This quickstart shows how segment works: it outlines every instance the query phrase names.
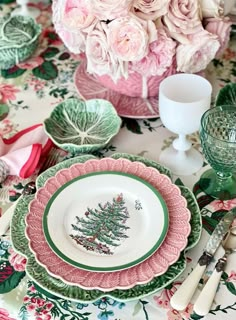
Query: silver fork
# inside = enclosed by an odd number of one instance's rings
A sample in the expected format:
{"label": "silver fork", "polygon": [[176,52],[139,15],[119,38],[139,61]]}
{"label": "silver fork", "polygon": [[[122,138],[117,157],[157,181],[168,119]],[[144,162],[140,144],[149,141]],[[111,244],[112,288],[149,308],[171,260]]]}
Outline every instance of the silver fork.
{"label": "silver fork", "polygon": [[[20,197],[13,203],[11,207],[6,210],[4,214],[0,217],[0,236],[5,234],[10,226],[10,222],[12,218],[14,211],[19,201],[24,195],[28,195],[32,194],[36,192],[36,188],[35,181],[30,181],[32,182],[27,183],[24,188]],[[59,162],[60,156],[60,152],[58,148],[52,147],[48,154],[46,161],[43,163],[37,174],[38,175],[42,174],[41,173],[54,165]]]}

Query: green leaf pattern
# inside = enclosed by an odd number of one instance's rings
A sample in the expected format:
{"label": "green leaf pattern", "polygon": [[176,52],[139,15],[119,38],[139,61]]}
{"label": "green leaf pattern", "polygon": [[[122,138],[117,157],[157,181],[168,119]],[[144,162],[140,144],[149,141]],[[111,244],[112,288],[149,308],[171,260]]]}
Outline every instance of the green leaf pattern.
{"label": "green leaf pattern", "polygon": [[24,60],[28,58],[34,51],[38,43],[39,34],[41,33],[41,29],[40,25],[36,24],[34,20],[28,17],[21,16],[9,17],[8,16],[0,21],[0,69],[7,69]]}

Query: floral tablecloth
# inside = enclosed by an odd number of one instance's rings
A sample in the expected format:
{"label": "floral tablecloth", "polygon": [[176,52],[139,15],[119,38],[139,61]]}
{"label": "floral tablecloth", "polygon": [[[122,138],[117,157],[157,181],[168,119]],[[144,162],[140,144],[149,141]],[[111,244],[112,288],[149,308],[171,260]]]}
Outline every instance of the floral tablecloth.
{"label": "floral tablecloth", "polygon": [[[185,185],[194,191],[202,212],[203,229],[201,239],[198,245],[187,253],[187,267],[183,274],[170,285],[163,290],[138,300],[121,302],[110,298],[104,298],[92,303],[73,302],[51,296],[39,291],[25,273],[26,259],[17,254],[12,248],[9,234],[0,237],[0,320],[26,319],[45,320],[55,319],[108,320],[124,320],[131,319],[142,320],[167,319],[171,320],[192,319],[196,320],[202,318],[193,312],[193,306],[191,302],[183,312],[175,311],[170,305],[170,298],[186,276],[195,265],[210,234],[225,211],[236,205],[236,199],[225,201],[214,200],[200,192],[197,182],[202,172],[209,166],[205,163],[203,168],[196,174],[191,176],[173,177],[176,183]],[[0,77],[0,102],[9,106],[9,113],[1,114],[0,135],[6,138],[31,125],[43,122],[57,104],[65,99],[77,96],[73,81],[73,75],[79,61],[67,51],[55,32],[51,23],[51,8],[49,4],[40,3],[34,5],[41,9],[41,14],[36,20],[43,25],[40,45],[32,58],[8,70],[2,70]],[[115,152],[124,152],[143,156],[149,159],[158,161],[160,152],[172,143],[174,136],[163,127],[160,119],[149,119],[139,120],[123,118],[122,128],[119,133],[106,148],[100,151],[97,155],[101,157],[108,156]],[[205,319],[233,319],[236,315],[236,257],[232,255],[221,279],[220,285],[212,309]],[[206,75],[213,85],[214,89],[213,100],[220,88],[229,82],[236,82],[236,34],[232,33],[230,44],[220,59],[214,61],[209,65]],[[0,185],[0,216],[20,196],[24,186],[31,178],[24,180],[14,176],[9,176],[5,182]],[[12,10],[16,4],[3,0],[0,9],[2,15]],[[212,263],[199,284],[198,293],[211,273],[214,263]],[[199,137],[196,132],[190,138],[195,148],[200,149]]]}

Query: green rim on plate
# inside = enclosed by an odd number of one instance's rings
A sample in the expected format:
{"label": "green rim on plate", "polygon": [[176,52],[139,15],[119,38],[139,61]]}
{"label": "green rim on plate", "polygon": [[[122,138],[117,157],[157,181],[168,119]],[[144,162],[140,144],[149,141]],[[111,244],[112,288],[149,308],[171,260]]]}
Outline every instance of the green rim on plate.
{"label": "green rim on plate", "polygon": [[[168,210],[165,202],[158,190],[149,183],[138,177],[131,174],[113,171],[104,171],[100,172],[94,172],[79,176],[65,183],[52,195],[45,208],[42,219],[44,234],[47,241],[52,250],[63,260],[68,263],[79,268],[91,271],[101,271],[105,272],[126,269],[138,264],[152,255],[159,247],[163,241],[167,233],[168,227]],[[110,175],[112,175],[114,180],[117,177],[125,177],[122,186],[125,192],[125,180],[130,179],[134,182],[138,183],[138,186],[146,189],[154,195],[153,198],[150,193],[148,193],[149,199],[149,206],[152,198],[156,201],[150,209],[153,216],[149,217],[153,222],[149,225],[156,228],[156,231],[161,223],[160,217],[158,223],[156,218],[157,213],[161,206],[163,217],[163,223],[162,230],[158,231],[158,237],[154,238],[147,251],[146,250],[140,255],[135,255],[132,260],[127,261],[133,256],[127,252],[125,254],[121,254],[118,261],[112,265],[112,256],[108,256],[108,259],[105,258],[107,263],[102,266],[103,261],[102,256],[95,256],[93,252],[92,255],[96,260],[99,259],[98,263],[101,262],[101,267],[92,265],[87,260],[86,264],[79,262],[79,259],[75,258],[75,246],[70,245],[71,251],[67,254],[59,248],[65,248],[64,244],[67,242],[68,237],[62,239],[64,232],[61,232],[59,240],[61,240],[59,244],[54,241],[51,235],[49,223],[48,219],[51,212],[52,205],[58,200],[58,196],[68,187],[76,183],[76,188],[79,188],[78,183],[92,177],[100,178],[100,182]],[[131,245],[138,245],[142,246],[142,242],[146,239],[140,239],[141,243],[139,243],[137,237],[132,238],[136,242]],[[83,255],[83,251],[77,250],[77,255]],[[60,225],[56,230],[56,235],[61,230]],[[54,216],[59,214],[59,212],[54,210]],[[53,230],[55,226],[55,221],[53,218]],[[142,193],[145,194],[144,189],[142,189]],[[124,259],[124,263],[122,264],[122,258]],[[147,230],[148,234],[151,230]],[[124,247],[121,251],[124,252]],[[157,223],[155,225],[155,218]],[[69,191],[71,192],[71,187]],[[58,207],[59,211],[60,207]]]}
{"label": "green rim on plate", "polygon": [[[93,302],[104,297],[109,297],[121,301],[128,301],[142,298],[162,289],[174,281],[186,269],[186,263],[185,252],[194,247],[200,239],[202,227],[202,222],[199,208],[196,200],[193,194],[187,187],[179,186],[181,193],[187,200],[187,206],[191,213],[191,232],[188,238],[188,243],[184,251],[182,251],[177,262],[170,266],[165,274],[155,277],[147,284],[141,285],[137,285],[130,289],[124,290],[117,289],[112,291],[108,294],[98,290],[86,290],[77,286],[69,285],[58,279],[49,275],[44,267],[38,264],[33,253],[29,250],[28,241],[25,234],[25,217],[28,212],[28,205],[34,197],[34,195],[24,197],[19,200],[13,216],[11,227],[11,237],[13,246],[15,250],[27,258],[27,262],[26,271],[30,278],[36,283],[38,287],[46,295],[54,295],[66,299],[82,302]],[[55,173],[63,168],[68,168],[73,164],[78,163],[82,163],[90,159],[96,158],[88,155],[69,159],[49,169],[40,175],[36,182],[38,188],[44,185],[47,179],[55,175]],[[141,157],[122,153],[111,156],[113,158],[125,158],[131,161],[138,161],[142,162],[148,166],[154,167],[164,174],[171,176],[170,171],[166,168],[155,162]]]}

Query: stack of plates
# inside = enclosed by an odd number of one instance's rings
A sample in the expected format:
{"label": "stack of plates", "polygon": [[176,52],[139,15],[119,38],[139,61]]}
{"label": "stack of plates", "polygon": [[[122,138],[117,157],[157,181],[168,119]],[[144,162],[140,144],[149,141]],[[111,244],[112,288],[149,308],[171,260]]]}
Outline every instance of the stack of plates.
{"label": "stack of plates", "polygon": [[93,301],[106,295],[119,300],[129,300],[144,297],[168,285],[186,268],[185,251],[198,243],[201,231],[201,220],[198,206],[191,191],[185,187],[179,187],[172,183],[169,170],[154,162],[141,157],[124,154],[115,154],[111,158],[97,159],[92,156],[83,156],[67,160],[44,172],[37,180],[37,191],[35,195],[22,198],[17,205],[11,225],[13,247],[21,254],[27,257],[27,272],[34,282],[49,293],[68,299],[84,302]]}

